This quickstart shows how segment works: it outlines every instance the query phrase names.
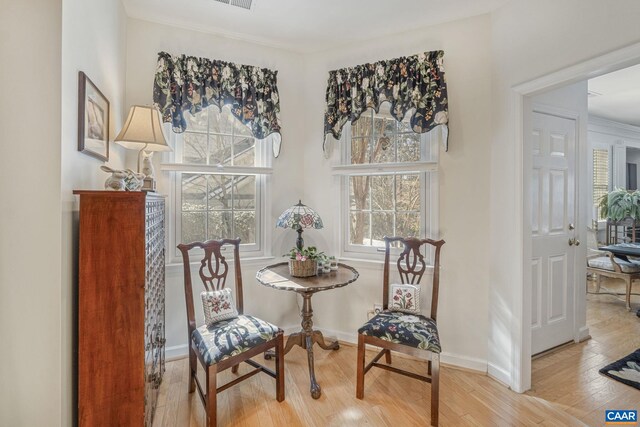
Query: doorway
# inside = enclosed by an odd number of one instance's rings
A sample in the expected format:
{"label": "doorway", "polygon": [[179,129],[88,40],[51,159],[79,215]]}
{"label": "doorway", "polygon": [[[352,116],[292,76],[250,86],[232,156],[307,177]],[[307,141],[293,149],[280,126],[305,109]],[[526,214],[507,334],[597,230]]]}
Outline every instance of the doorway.
{"label": "doorway", "polygon": [[[576,83],[633,65],[640,63],[640,43],[593,59],[514,87],[514,117],[518,131],[516,135],[516,147],[517,155],[520,159],[515,168],[516,180],[523,183],[518,190],[522,203],[521,210],[522,250],[523,256],[520,269],[522,273],[522,287],[519,291],[518,299],[523,304],[514,308],[514,314],[518,327],[513,330],[512,342],[513,354],[513,372],[511,387],[516,391],[522,392],[531,388],[532,323],[533,313],[531,305],[533,286],[532,264],[531,191],[531,173],[532,161],[527,140],[533,117],[535,96],[554,89]],[[590,205],[586,197],[579,198],[576,207],[576,223],[588,225]],[[577,172],[579,177],[577,187],[580,192],[580,181],[588,175],[586,146],[583,144],[577,147],[579,168]],[[580,341],[589,337],[589,332],[585,322],[578,321],[574,326],[574,341]],[[579,279],[587,275],[583,273],[578,273],[574,282],[584,284],[575,288],[575,292],[585,293],[584,282]],[[586,227],[579,227],[577,240],[586,241]],[[585,252],[581,255],[577,254],[578,259],[584,260],[586,255],[586,246],[582,245],[580,250]],[[585,316],[578,306],[573,316]],[[586,302],[585,297],[576,299],[576,305],[582,300]],[[584,326],[577,325],[581,322]]]}

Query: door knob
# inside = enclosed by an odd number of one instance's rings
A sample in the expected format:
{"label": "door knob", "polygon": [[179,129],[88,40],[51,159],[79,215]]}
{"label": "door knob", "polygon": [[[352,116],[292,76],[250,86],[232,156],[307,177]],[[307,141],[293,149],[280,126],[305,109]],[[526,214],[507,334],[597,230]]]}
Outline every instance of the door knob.
{"label": "door knob", "polygon": [[575,242],[575,239],[571,238],[569,238],[568,242],[569,246],[573,246]]}
{"label": "door knob", "polygon": [[569,231],[570,230],[574,230],[575,228],[574,224],[572,223],[571,222],[568,226]]}
{"label": "door knob", "polygon": [[570,238],[568,241],[569,246],[574,246],[572,245],[578,246],[580,245],[580,241],[575,238]]}

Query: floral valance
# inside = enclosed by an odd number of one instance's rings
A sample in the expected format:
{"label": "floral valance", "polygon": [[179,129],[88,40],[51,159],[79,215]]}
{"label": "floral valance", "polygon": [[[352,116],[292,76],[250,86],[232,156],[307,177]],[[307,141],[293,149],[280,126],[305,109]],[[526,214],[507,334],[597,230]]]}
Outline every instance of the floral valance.
{"label": "floral valance", "polygon": [[281,141],[279,111],[279,96],[277,86],[277,71],[246,65],[240,65],[223,61],[184,55],[173,57],[165,52],[159,52],[153,91],[154,104],[160,111],[165,122],[171,122],[173,131],[180,134],[188,127],[183,114],[188,111],[194,114],[211,105],[221,108],[225,105],[230,105],[232,114],[250,128],[255,138],[262,140],[273,133],[273,152],[275,157],[279,155]]}
{"label": "floral valance", "polygon": [[401,121],[407,112],[415,109],[409,123],[415,133],[426,133],[438,125],[443,125],[445,151],[448,147],[448,97],[443,62],[444,51],[433,51],[425,53],[330,71],[326,93],[325,126],[325,137],[324,146],[326,150],[328,134],[339,140],[346,121],[355,122],[366,109],[374,108],[377,112],[382,102],[387,101],[391,103],[391,113],[396,120]]}

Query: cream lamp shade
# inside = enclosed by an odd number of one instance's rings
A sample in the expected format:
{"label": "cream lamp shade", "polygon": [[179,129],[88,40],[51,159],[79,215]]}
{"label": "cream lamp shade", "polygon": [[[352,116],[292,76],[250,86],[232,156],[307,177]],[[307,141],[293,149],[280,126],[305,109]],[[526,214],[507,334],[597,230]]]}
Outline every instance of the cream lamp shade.
{"label": "cream lamp shade", "polygon": [[149,106],[133,105],[130,109],[128,116],[121,131],[116,137],[114,141],[128,149],[142,150],[147,151],[173,151],[168,145],[162,127],[162,122],[160,112],[155,108]]}

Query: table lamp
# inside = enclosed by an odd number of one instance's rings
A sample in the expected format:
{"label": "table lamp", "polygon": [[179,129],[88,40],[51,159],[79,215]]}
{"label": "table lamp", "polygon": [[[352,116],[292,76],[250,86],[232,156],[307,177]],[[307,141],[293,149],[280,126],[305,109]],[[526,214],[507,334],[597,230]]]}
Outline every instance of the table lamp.
{"label": "table lamp", "polygon": [[304,246],[304,241],[302,237],[303,228],[312,228],[319,229],[323,228],[323,224],[319,215],[312,209],[301,203],[299,199],[299,203],[285,210],[279,217],[276,223],[276,227],[287,228],[292,228],[296,230],[298,234],[296,242],[296,248],[301,251]]}
{"label": "table lamp", "polygon": [[[121,131],[116,137],[114,141],[128,149],[132,149],[139,150],[137,162],[137,172],[140,173],[140,160],[143,152],[168,151],[173,151],[168,145],[163,131],[160,113],[156,108],[150,106],[134,105],[130,108],[128,116]],[[144,169],[145,175],[142,191],[155,191],[156,186],[151,162],[149,162],[149,167]]]}

